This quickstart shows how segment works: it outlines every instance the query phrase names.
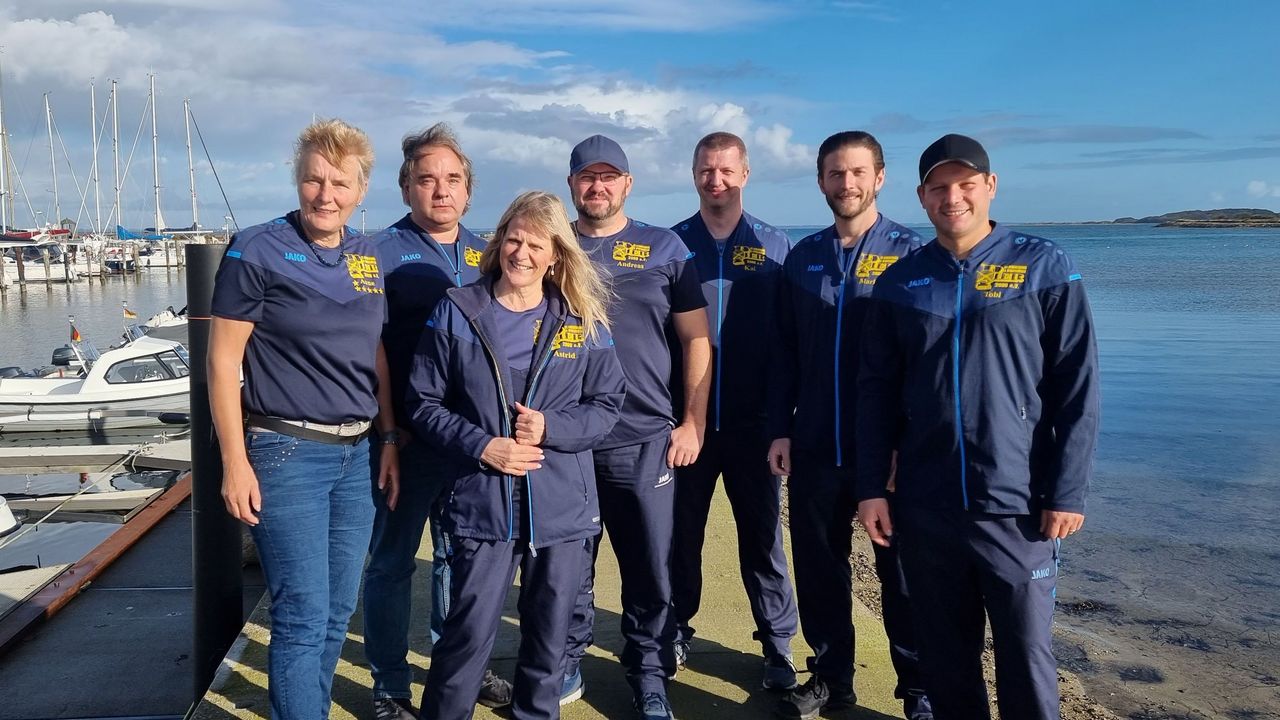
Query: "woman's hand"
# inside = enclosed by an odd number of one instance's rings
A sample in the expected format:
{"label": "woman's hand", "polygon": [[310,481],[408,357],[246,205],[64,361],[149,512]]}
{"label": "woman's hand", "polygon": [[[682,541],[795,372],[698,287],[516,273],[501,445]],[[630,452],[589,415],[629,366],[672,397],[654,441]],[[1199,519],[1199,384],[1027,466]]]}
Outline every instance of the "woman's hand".
{"label": "woman's hand", "polygon": [[256,474],[246,458],[225,465],[221,493],[228,512],[236,519],[250,526],[256,526],[259,522],[258,514],[261,510],[261,498],[258,481]]}
{"label": "woman's hand", "polygon": [[[379,467],[378,488],[384,494],[388,510],[394,511],[397,504],[400,489],[399,452],[399,445],[395,443],[381,445]],[[401,437],[401,442],[405,441]]]}
{"label": "woman's hand", "polygon": [[515,408],[518,414],[515,423],[515,441],[521,445],[536,446],[540,445],[546,440],[545,419],[541,412],[527,408],[519,403],[515,403]]}
{"label": "woman's hand", "polygon": [[536,446],[521,444],[512,438],[495,437],[487,444],[480,458],[481,462],[505,474],[523,476],[529,471],[541,468],[541,462],[544,458],[543,451]]}

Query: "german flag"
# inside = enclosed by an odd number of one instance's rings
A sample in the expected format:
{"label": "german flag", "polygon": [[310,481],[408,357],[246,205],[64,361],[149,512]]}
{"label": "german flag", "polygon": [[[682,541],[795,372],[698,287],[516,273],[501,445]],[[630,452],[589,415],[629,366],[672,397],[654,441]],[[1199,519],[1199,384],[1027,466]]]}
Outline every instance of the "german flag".
{"label": "german flag", "polygon": [[128,308],[127,303],[123,303],[123,317],[126,319],[135,319],[138,317],[137,313],[133,311]]}
{"label": "german flag", "polygon": [[81,342],[82,338],[81,334],[72,322],[70,329],[70,343],[77,343]]}

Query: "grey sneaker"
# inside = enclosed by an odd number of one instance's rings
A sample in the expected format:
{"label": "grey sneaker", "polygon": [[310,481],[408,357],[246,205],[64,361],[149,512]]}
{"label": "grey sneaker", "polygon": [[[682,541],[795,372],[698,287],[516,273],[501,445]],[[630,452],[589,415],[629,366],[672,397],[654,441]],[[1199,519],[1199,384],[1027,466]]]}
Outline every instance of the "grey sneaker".
{"label": "grey sneaker", "polygon": [[640,720],[676,720],[666,696],[657,692],[649,692],[641,695],[635,701],[635,706],[639,713]]}
{"label": "grey sneaker", "polygon": [[675,659],[676,669],[682,669],[686,666],[689,654],[690,644],[686,641],[676,640],[673,645],[673,651]]}
{"label": "grey sneaker", "polygon": [[375,720],[417,720],[417,716],[414,712],[409,699],[382,697],[374,699],[373,703]]}
{"label": "grey sneaker", "polygon": [[762,685],[763,689],[767,690],[782,691],[791,690],[797,686],[796,670],[791,657],[784,655],[773,655],[765,658]]}
{"label": "grey sneaker", "polygon": [[491,708],[499,708],[511,705],[513,692],[511,683],[493,673],[491,670],[486,669],[477,701],[478,704]]}

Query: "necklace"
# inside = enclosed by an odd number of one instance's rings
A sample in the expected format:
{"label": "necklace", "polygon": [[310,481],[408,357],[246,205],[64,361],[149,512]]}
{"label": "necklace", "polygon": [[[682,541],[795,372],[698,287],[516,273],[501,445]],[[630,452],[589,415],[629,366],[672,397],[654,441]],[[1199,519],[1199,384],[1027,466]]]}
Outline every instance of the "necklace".
{"label": "necklace", "polygon": [[344,248],[345,236],[340,241],[337,248],[339,252],[336,260],[332,262],[325,260],[318,251],[316,244],[308,238],[307,243],[316,259],[322,266],[332,268],[337,267],[342,264],[346,256]]}

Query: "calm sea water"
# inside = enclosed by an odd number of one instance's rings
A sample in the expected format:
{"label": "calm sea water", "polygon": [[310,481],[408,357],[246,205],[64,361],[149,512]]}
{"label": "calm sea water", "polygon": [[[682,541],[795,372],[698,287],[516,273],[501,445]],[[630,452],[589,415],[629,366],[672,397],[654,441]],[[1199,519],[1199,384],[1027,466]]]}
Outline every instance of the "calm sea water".
{"label": "calm sea water", "polygon": [[[1280,542],[1276,538],[1276,518],[1280,516],[1280,300],[1280,230],[1202,230],[1113,225],[1054,225],[1023,228],[1066,246],[1084,275],[1098,327],[1103,386],[1103,426],[1085,531],[1064,544],[1058,623],[1069,631],[1059,654],[1092,690],[1132,717],[1165,717],[1140,698],[1156,696],[1167,713],[1182,717],[1280,717]],[[152,271],[136,279],[109,278],[105,285],[83,283],[0,292],[0,365],[45,365],[52,348],[67,341],[67,314],[75,314],[80,332],[104,347],[121,334],[121,300],[144,316],[186,301],[182,272]],[[815,228],[796,228],[788,232],[798,239]]]}

